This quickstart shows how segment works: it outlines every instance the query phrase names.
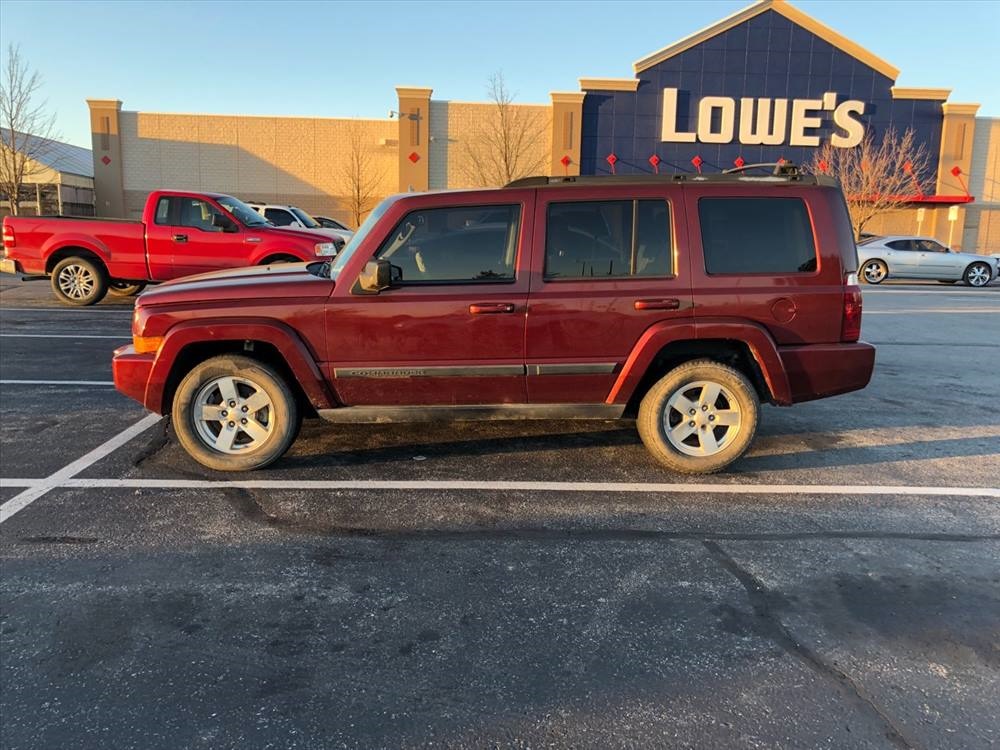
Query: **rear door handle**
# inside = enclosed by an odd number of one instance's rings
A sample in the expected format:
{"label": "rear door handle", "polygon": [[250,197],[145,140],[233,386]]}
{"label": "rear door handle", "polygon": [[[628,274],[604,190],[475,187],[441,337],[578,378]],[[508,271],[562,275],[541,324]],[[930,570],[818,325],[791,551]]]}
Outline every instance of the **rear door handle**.
{"label": "rear door handle", "polygon": [[175,242],[182,243],[187,242],[188,238],[187,234],[175,234],[171,236]]}
{"label": "rear door handle", "polygon": [[634,301],[634,308],[637,310],[676,310],[680,308],[680,299],[670,298],[672,299],[642,299]]}
{"label": "rear door handle", "polygon": [[469,306],[469,312],[474,315],[479,314],[491,314],[512,313],[516,311],[516,306],[511,303],[474,303]]}

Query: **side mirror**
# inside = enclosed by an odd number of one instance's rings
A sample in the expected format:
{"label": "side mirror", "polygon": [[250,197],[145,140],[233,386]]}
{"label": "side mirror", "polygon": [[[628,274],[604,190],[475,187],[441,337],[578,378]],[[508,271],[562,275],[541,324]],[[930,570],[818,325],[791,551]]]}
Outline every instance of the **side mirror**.
{"label": "side mirror", "polygon": [[233,221],[223,214],[215,213],[212,217],[212,225],[226,233],[234,233],[238,231],[236,224]]}
{"label": "side mirror", "polygon": [[359,285],[362,290],[371,293],[377,293],[391,286],[392,278],[392,271],[390,262],[388,260],[380,259],[367,262],[359,277]]}

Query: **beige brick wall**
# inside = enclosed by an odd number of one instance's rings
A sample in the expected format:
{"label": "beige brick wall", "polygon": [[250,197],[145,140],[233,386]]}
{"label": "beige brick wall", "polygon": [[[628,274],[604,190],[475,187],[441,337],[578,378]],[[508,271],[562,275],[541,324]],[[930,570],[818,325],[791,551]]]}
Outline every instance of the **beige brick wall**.
{"label": "beige brick wall", "polygon": [[964,234],[964,244],[967,250],[987,254],[1000,254],[1000,118],[976,118],[972,165],[969,180],[969,188],[976,201],[966,210]]}
{"label": "beige brick wall", "polygon": [[[479,158],[486,148],[483,142],[483,131],[496,118],[496,105],[488,103],[474,103],[432,100],[430,108],[430,134],[432,139],[430,151],[429,178],[431,189],[475,187],[475,182],[470,173],[469,164],[470,158]],[[513,104],[523,122],[528,123],[532,134],[537,130],[537,136],[530,139],[530,148],[526,149],[524,163],[538,165],[532,174],[544,174],[548,171],[551,148],[551,105]]]}
{"label": "beige brick wall", "polygon": [[394,121],[312,118],[226,116],[120,112],[123,156],[123,177],[127,214],[138,217],[149,192],[160,187],[224,192],[245,199],[296,205],[312,213],[330,215],[352,224],[342,197],[349,190],[345,170],[350,150],[350,131],[359,127],[366,148],[372,156],[373,170],[382,178],[378,198],[396,192],[397,125]]}

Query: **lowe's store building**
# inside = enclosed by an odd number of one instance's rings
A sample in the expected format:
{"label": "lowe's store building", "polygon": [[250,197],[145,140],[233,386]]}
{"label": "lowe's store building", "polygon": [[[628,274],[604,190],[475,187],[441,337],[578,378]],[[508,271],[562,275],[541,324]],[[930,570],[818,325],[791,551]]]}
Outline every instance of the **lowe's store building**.
{"label": "lowe's store building", "polygon": [[[851,149],[869,133],[877,143],[890,128],[900,134],[911,128],[928,156],[928,174],[903,207],[879,217],[865,230],[881,233],[922,233],[969,252],[1000,253],[1000,119],[978,116],[979,104],[949,101],[950,90],[897,87],[898,69],[782,0],[762,0],[635,62],[631,77],[581,78],[579,92],[554,91],[547,103],[516,105],[528,129],[535,128],[523,159],[537,172],[556,175],[673,172],[717,172],[738,165],[785,160],[808,165],[823,145]],[[398,87],[386,106],[400,113],[396,119],[225,116],[127,111],[117,99],[90,100],[97,212],[107,216],[136,216],[150,189],[176,187],[227,192],[244,199],[296,205],[316,214],[348,220],[343,173],[358,135],[381,182],[376,193],[474,186],[476,181],[467,163],[495,110],[491,104],[433,99],[431,88]]]}

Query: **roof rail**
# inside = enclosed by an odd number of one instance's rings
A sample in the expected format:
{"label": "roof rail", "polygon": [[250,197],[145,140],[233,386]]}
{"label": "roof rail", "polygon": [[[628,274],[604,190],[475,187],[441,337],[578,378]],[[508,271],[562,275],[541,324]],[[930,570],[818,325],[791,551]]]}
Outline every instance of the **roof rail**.
{"label": "roof rail", "polygon": [[[506,184],[504,188],[530,188],[535,187],[609,184],[706,183],[762,182],[771,184],[792,182],[808,185],[838,186],[839,182],[827,175],[816,175],[804,172],[796,165],[789,162],[746,165],[742,167],[711,174],[683,173],[663,174],[596,175],[576,176],[534,176],[517,179]],[[745,174],[748,170],[766,168],[770,170],[768,175],[753,175]]]}

